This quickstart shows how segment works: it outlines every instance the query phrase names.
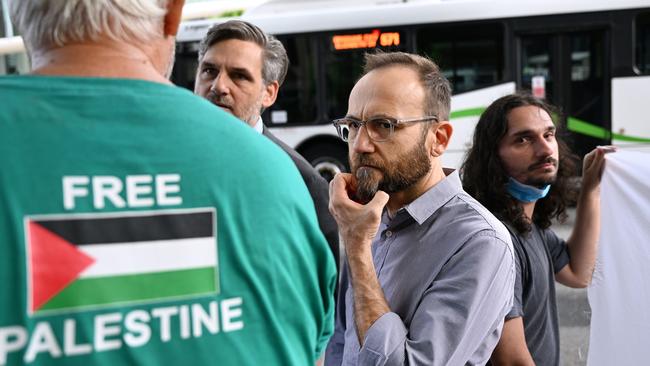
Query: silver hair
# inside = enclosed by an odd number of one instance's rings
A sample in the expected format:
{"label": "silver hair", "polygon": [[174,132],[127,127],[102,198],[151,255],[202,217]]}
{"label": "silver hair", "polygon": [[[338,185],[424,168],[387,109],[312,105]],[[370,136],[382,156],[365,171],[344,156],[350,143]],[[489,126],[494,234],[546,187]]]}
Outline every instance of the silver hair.
{"label": "silver hair", "polygon": [[281,86],[287,74],[289,60],[285,48],[279,40],[273,36],[265,33],[258,27],[248,22],[236,20],[232,20],[227,22],[215,25],[210,29],[200,43],[198,54],[200,62],[210,47],[220,42],[233,39],[255,43],[263,49],[263,58],[262,77],[266,85],[276,80]]}
{"label": "silver hair", "polygon": [[77,42],[95,41],[102,36],[121,41],[146,43],[162,35],[164,17],[169,0],[9,0],[11,15],[14,22],[20,31],[28,47],[32,49],[55,47]]}

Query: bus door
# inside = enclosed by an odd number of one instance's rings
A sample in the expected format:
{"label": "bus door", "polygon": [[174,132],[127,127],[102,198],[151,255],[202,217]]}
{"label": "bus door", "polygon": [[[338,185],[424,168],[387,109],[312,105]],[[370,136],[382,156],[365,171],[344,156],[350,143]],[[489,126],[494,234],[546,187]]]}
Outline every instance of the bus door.
{"label": "bus door", "polygon": [[591,30],[521,35],[518,38],[518,63],[517,82],[520,89],[532,91],[536,95],[545,97],[548,102],[561,108],[561,113],[569,133],[568,142],[574,153],[581,157],[597,146],[610,143],[611,122],[609,73],[608,40],[607,31],[601,30]]}

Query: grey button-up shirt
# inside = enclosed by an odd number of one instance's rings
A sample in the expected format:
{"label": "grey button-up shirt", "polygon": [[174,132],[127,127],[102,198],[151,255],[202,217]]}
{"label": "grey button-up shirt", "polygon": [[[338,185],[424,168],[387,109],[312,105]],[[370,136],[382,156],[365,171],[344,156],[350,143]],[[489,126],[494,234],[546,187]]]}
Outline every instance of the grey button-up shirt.
{"label": "grey button-up shirt", "polygon": [[336,329],[326,351],[325,365],[481,365],[486,363],[498,341],[505,316],[512,306],[514,275],[514,257],[510,236],[506,228],[486,209],[464,191],[457,172],[453,172],[390,219],[385,210],[378,233],[372,244],[373,261],[379,281],[391,310],[375,321],[366,333],[363,348],[359,345],[353,311],[353,289],[349,281],[348,262],[344,263],[337,306]]}

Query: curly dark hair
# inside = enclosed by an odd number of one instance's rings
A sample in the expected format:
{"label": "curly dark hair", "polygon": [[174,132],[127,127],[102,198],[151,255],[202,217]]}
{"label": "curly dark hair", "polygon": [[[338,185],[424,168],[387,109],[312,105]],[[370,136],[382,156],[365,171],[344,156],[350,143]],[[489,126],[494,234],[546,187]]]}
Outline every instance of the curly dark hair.
{"label": "curly dark hair", "polygon": [[563,221],[567,216],[565,211],[569,203],[575,200],[577,190],[571,179],[576,175],[576,156],[572,154],[566,143],[561,139],[562,131],[558,119],[559,113],[554,107],[528,93],[520,92],[499,99],[492,103],[481,116],[474,132],[472,147],[468,152],[461,168],[461,173],[464,189],[501,220],[511,224],[521,235],[531,230],[531,221],[525,215],[519,202],[508,194],[507,187],[509,176],[503,166],[498,153],[499,146],[508,129],[507,117],[511,110],[524,106],[536,106],[547,112],[552,117],[557,128],[556,135],[559,151],[559,162],[556,180],[552,185],[549,194],[536,202],[532,222],[543,229],[548,228],[553,218]]}

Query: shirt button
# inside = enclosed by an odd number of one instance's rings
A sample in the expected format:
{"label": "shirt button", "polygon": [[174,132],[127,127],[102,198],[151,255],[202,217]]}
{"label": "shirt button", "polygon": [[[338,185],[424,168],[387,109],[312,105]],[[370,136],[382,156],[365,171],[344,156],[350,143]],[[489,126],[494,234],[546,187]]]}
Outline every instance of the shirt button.
{"label": "shirt button", "polygon": [[392,235],[393,234],[392,231],[388,230],[385,232],[385,236],[388,238],[390,238]]}

